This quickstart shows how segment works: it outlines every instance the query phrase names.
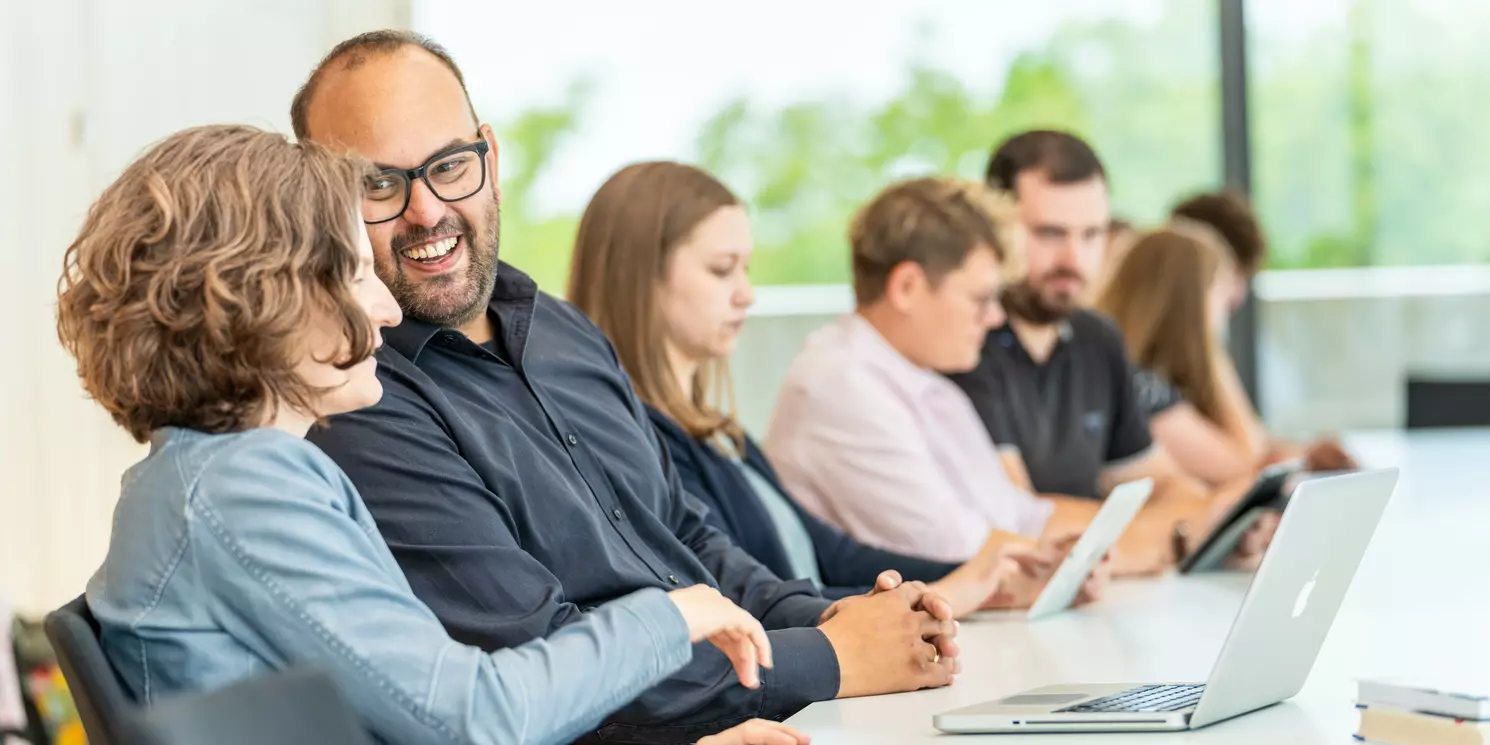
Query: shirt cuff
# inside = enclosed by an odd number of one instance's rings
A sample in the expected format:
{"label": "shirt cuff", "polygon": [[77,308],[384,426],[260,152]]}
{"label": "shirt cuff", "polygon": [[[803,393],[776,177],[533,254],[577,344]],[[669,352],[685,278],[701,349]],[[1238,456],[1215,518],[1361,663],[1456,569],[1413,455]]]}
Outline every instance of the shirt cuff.
{"label": "shirt cuff", "polygon": [[762,698],[760,716],[778,721],[784,720],[812,703],[836,699],[840,685],[840,671],[835,651],[823,632],[816,628],[795,628],[770,632],[775,668],[762,670]]}
{"label": "shirt cuff", "polygon": [[[780,592],[789,594],[771,606],[761,619],[764,626],[769,630],[817,626],[823,614],[832,602],[822,597],[810,580],[794,580],[785,584]],[[800,584],[810,592],[794,592],[795,588],[790,586]]]}

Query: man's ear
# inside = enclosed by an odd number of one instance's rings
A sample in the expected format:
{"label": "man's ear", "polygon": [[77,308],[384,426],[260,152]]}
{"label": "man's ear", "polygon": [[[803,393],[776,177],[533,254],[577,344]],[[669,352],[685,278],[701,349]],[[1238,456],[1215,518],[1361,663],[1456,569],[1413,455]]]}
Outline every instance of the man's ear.
{"label": "man's ear", "polygon": [[914,261],[907,260],[899,263],[892,268],[887,277],[884,295],[884,299],[890,306],[898,311],[905,312],[926,292],[929,286],[924,269]]}
{"label": "man's ear", "polygon": [[[481,124],[478,129],[478,133],[487,143],[489,147],[487,167],[489,177],[494,186],[498,183],[498,164],[499,146],[493,130],[489,124]],[[498,187],[498,196],[500,199],[500,191]]]}

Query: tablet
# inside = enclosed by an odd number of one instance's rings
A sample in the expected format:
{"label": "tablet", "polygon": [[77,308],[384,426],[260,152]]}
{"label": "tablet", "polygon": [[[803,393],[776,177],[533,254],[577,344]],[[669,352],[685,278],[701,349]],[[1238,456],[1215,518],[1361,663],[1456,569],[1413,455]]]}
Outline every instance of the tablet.
{"label": "tablet", "polygon": [[1121,536],[1148,498],[1153,488],[1153,480],[1147,478],[1119,485],[1108,495],[1099,511],[1070,550],[1028,612],[1027,619],[1034,620],[1053,615],[1070,607],[1076,599],[1082,586],[1092,571]]}
{"label": "tablet", "polygon": [[1303,468],[1300,461],[1285,461],[1263,469],[1249,490],[1215,526],[1193,551],[1179,563],[1178,570],[1182,573],[1217,570],[1232,553],[1241,539],[1266,509],[1282,507],[1285,486]]}

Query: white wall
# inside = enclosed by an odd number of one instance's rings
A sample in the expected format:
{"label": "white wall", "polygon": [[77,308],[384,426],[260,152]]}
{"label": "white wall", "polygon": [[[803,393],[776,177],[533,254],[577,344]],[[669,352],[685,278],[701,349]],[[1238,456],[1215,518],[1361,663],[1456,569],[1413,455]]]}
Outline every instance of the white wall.
{"label": "white wall", "polygon": [[0,588],[22,609],[38,613],[78,594],[107,546],[109,521],[121,471],[144,453],[84,397],[70,362],[55,340],[53,304],[62,255],[91,199],[144,147],[174,130],[196,124],[239,121],[288,132],[288,107],[292,94],[321,56],[340,40],[367,29],[409,26],[411,0],[259,0],[237,3],[184,0],[8,0],[0,4],[0,230],[6,265],[0,272],[0,311],[9,331],[0,358]]}

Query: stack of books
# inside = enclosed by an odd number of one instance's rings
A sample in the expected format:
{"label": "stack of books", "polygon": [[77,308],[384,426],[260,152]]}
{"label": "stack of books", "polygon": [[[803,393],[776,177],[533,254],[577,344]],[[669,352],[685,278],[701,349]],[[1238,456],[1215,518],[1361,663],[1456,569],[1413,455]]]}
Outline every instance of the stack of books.
{"label": "stack of books", "polygon": [[1361,680],[1358,685],[1357,706],[1361,719],[1355,738],[1359,741],[1391,745],[1490,745],[1490,686],[1459,686],[1448,689],[1392,680]]}

